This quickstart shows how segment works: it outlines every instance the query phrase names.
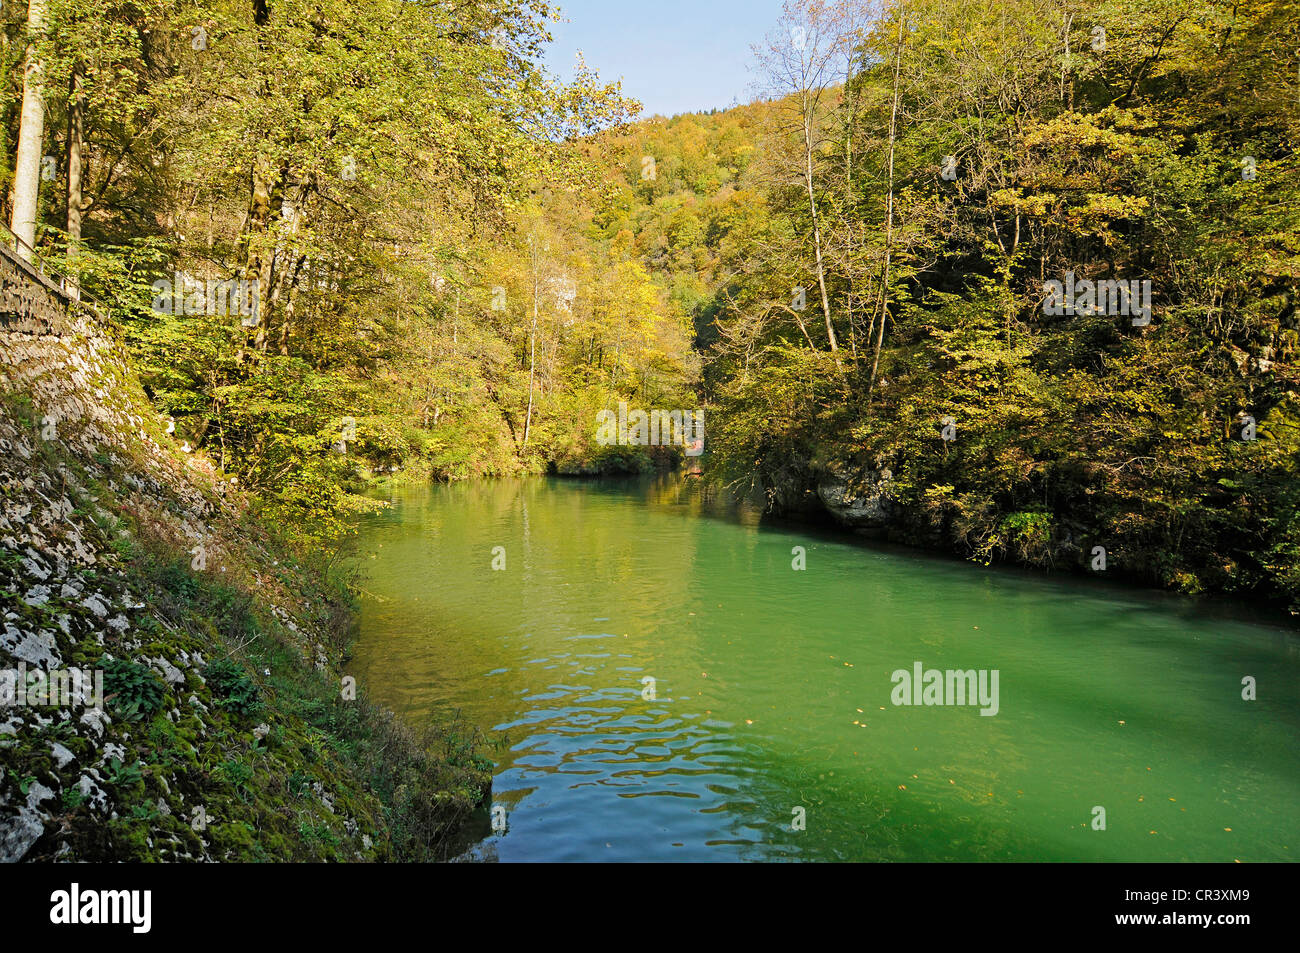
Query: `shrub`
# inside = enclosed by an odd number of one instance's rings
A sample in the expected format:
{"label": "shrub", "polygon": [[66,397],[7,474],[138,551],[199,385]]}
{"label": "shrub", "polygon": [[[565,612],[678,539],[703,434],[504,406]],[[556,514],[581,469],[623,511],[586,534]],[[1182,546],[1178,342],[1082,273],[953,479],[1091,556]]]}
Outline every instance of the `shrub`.
{"label": "shrub", "polygon": [[206,667],[204,673],[205,680],[216,696],[216,705],[241,715],[249,715],[259,709],[262,703],[260,690],[256,684],[242,668],[228,659],[221,659],[213,662]]}
{"label": "shrub", "polygon": [[146,715],[151,715],[160,710],[165,700],[166,688],[149,667],[122,659],[114,659],[104,666],[104,684],[107,695],[113,696],[113,705],[117,712],[128,720],[138,720]]}

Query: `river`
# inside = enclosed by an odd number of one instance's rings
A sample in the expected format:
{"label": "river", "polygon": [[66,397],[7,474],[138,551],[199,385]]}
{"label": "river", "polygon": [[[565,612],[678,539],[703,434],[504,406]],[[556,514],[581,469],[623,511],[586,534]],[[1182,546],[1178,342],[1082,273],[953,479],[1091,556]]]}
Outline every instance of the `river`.
{"label": "river", "polygon": [[[457,708],[496,742],[493,804],[505,809],[506,827],[471,848],[464,860],[565,861],[899,860],[904,861],[1291,861],[1297,850],[1300,641],[1294,632],[1235,608],[1125,587],[1106,579],[991,569],[915,551],[865,543],[850,535],[763,520],[753,508],[710,503],[694,482],[673,475],[635,480],[498,480],[393,490],[390,508],[364,520],[359,549],[365,572],[358,645],[350,669],[372,696],[413,722]],[[894,704],[916,700],[896,672],[911,674],[921,668],[982,674],[990,704]],[[939,702],[960,702],[943,675]],[[1242,698],[1247,676],[1255,681],[1255,700]]]}

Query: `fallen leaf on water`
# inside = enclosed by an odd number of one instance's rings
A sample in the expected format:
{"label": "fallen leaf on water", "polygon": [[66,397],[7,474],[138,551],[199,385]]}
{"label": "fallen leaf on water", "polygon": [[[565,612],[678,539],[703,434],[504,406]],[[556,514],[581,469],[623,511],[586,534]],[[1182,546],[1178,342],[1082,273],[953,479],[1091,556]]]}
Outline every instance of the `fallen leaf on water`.
{"label": "fallen leaf on water", "polygon": [[906,786],[904,785],[900,785],[898,786],[900,790],[906,790]]}
{"label": "fallen leaf on water", "polygon": [[1226,832],[1231,832],[1232,830],[1233,829],[1229,827],[1225,827],[1224,830]]}
{"label": "fallen leaf on water", "polygon": [[950,784],[955,784],[955,781],[952,779],[948,779]]}

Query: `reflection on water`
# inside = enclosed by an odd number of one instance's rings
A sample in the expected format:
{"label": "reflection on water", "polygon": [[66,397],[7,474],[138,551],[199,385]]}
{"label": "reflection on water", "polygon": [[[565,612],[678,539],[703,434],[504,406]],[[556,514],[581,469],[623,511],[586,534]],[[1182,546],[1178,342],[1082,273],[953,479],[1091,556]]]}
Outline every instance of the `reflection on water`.
{"label": "reflection on water", "polygon": [[[507,809],[508,829],[476,845],[466,859],[539,860],[1290,860],[1296,849],[1297,642],[1288,632],[1171,598],[1078,579],[1000,572],[761,520],[757,508],[712,505],[694,481],[665,477],[641,481],[506,480],[397,491],[388,510],[367,520],[361,541],[367,577],[354,672],[375,698],[414,720],[455,707],[499,741],[493,802]],[[919,661],[927,668],[1000,670],[1000,714],[987,718],[971,707],[894,707],[889,674]],[[1241,700],[1242,676],[1258,679],[1259,701]],[[1094,806],[1106,807],[1107,830],[1091,830]],[[806,571],[792,569],[794,546],[806,548]],[[791,829],[802,807],[806,829]]]}

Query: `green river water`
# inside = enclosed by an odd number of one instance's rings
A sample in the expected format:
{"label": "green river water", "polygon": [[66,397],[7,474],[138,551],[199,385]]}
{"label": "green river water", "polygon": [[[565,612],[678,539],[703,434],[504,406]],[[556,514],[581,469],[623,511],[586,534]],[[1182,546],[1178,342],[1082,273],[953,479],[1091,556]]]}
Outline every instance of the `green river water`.
{"label": "green river water", "polygon": [[[1298,850],[1300,638],[1284,627],[1248,619],[1248,606],[1219,607],[1088,578],[989,569],[914,551],[870,545],[849,535],[760,520],[755,510],[706,503],[696,483],[674,476],[622,481],[505,480],[395,490],[390,508],[364,521],[360,555],[367,573],[353,673],[371,695],[414,723],[456,707],[497,743],[492,803],[505,809],[506,827],[469,849],[464,860],[680,861],[799,860],[1291,861]],[[998,672],[998,713],[983,716],[978,705],[895,705],[892,674],[925,668]],[[1242,700],[1244,677],[1256,679],[1257,700]],[[806,570],[792,569],[794,546],[806,550]],[[1093,829],[1098,806],[1105,810],[1105,830]]]}

